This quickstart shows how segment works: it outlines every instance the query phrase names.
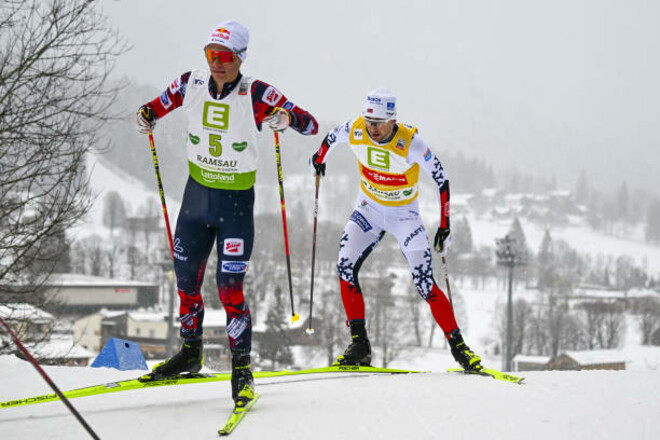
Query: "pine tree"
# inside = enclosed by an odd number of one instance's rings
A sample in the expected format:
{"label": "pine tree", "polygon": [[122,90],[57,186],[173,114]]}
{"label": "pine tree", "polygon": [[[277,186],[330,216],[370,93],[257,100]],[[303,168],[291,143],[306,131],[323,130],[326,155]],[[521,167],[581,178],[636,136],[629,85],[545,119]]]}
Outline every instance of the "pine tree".
{"label": "pine tree", "polygon": [[628,187],[626,182],[624,181],[619,188],[617,194],[616,217],[621,220],[628,220],[629,216],[630,201]]}
{"label": "pine tree", "polygon": [[551,287],[553,276],[553,261],[552,242],[552,238],[548,229],[546,229],[539,251],[537,256],[538,272],[538,289],[543,290]]}
{"label": "pine tree", "polygon": [[278,364],[285,366],[289,365],[293,363],[293,356],[291,350],[291,341],[285,323],[286,311],[281,288],[278,284],[274,291],[274,298],[268,311],[265,323],[268,331],[259,347],[259,353],[260,357],[271,361],[271,368],[275,369]]}
{"label": "pine tree", "polygon": [[660,202],[656,201],[649,206],[646,221],[646,229],[645,233],[647,242],[654,243],[660,242]]}
{"label": "pine tree", "polygon": [[582,169],[579,176],[576,184],[575,195],[575,201],[580,204],[586,205],[589,200],[589,187],[584,169]]}
{"label": "pine tree", "polygon": [[104,198],[103,221],[104,225],[110,228],[111,235],[114,235],[114,229],[120,226],[127,216],[126,208],[123,200],[117,191],[109,191]]}
{"label": "pine tree", "polygon": [[526,237],[521,224],[518,218],[516,217],[513,222],[508,234],[515,239],[515,246],[517,251],[517,255],[523,256],[525,259],[528,252],[527,249]]}
{"label": "pine tree", "polygon": [[472,252],[473,248],[473,239],[470,225],[468,219],[465,217],[461,217],[456,223],[452,233],[452,245],[450,249],[458,254],[467,254]]}

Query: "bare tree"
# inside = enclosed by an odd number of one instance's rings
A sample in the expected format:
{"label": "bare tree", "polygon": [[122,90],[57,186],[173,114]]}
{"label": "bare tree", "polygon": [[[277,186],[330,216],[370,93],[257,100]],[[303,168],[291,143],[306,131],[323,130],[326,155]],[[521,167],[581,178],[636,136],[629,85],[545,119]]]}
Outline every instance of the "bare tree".
{"label": "bare tree", "polygon": [[644,299],[636,306],[637,319],[640,330],[642,334],[642,345],[650,345],[652,341],[652,336],[660,327],[660,301],[654,298],[649,297]]}
{"label": "bare tree", "polygon": [[393,264],[383,259],[378,260],[374,259],[371,268],[374,272],[364,271],[365,277],[359,282],[363,287],[367,311],[367,325],[373,347],[379,347],[381,355],[381,367],[386,368],[390,362],[398,357],[412,343],[408,338],[410,332],[407,326],[408,317],[400,313],[401,307],[405,307],[404,303],[407,299],[393,294],[395,273],[388,273],[383,268],[383,264]]}
{"label": "bare tree", "polygon": [[609,349],[616,348],[624,335],[625,329],[625,322],[622,305],[616,302],[598,301],[584,303],[578,307],[584,310],[583,317],[582,331],[586,344],[586,348],[592,349],[596,348]]}
{"label": "bare tree", "polygon": [[66,247],[66,240],[53,240],[52,237],[64,237],[66,231],[89,209],[91,202],[86,181],[83,176],[85,155],[96,143],[95,131],[108,117],[106,110],[116,91],[106,83],[114,60],[124,47],[96,9],[94,2],[82,0],[8,0],[0,4],[0,143],[0,200],[0,281],[4,288],[19,292],[32,292],[43,283]]}
{"label": "bare tree", "polygon": [[602,328],[605,315],[603,309],[605,305],[603,302],[598,301],[596,302],[591,302],[585,303],[579,306],[583,311],[583,326],[585,337],[586,347],[591,350],[596,348],[598,343],[598,336]]}
{"label": "bare tree", "polygon": [[530,354],[545,355],[547,352],[548,343],[549,339],[547,330],[549,327],[547,323],[547,315],[543,306],[539,306],[532,308],[532,313],[530,316],[530,325],[527,334],[526,345],[527,349],[525,353]]}
{"label": "bare tree", "polygon": [[417,294],[416,288],[414,292],[409,288],[406,296],[406,300],[410,313],[410,324],[413,329],[413,331],[415,338],[415,345],[421,347],[423,342],[422,339],[422,335],[420,313],[420,305],[422,302]]}
{"label": "bare tree", "polygon": [[624,309],[622,305],[616,302],[612,302],[610,303],[606,303],[604,323],[602,331],[599,335],[600,345],[605,349],[610,349],[617,348],[625,335],[626,328],[625,323]]}
{"label": "bare tree", "polygon": [[346,344],[350,339],[346,325],[346,317],[342,303],[340,293],[334,289],[324,289],[315,302],[315,334],[319,345],[326,357],[329,366],[343,350]]}
{"label": "bare tree", "polygon": [[106,253],[108,269],[108,277],[112,279],[115,277],[119,264],[120,257],[122,248],[121,240],[116,237],[111,237],[108,244]]}

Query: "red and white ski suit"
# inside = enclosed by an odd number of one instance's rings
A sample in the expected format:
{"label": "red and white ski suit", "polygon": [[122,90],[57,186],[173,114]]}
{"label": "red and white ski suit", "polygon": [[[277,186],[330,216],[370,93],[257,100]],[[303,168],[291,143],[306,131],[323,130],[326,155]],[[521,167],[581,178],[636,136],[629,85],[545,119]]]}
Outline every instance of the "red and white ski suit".
{"label": "red and white ski suit", "polygon": [[449,219],[449,187],[446,174],[439,160],[418,133],[415,127],[399,123],[395,125],[392,137],[386,142],[375,142],[370,138],[363,118],[359,117],[336,128],[327,135],[317,153],[316,159],[318,163],[324,163],[329,152],[339,144],[347,144],[358,159],[361,183],[356,205],[342,233],[337,267],[344,307],[349,321],[366,319],[364,301],[358,279],[358,273],[363,262],[388,231],[395,237],[408,263],[414,283],[419,293],[429,304],[435,319],[446,335],[457,327],[453,311],[445,295],[433,279],[431,251],[417,201],[419,169],[423,169],[437,184],[440,209],[440,225],[447,228]]}

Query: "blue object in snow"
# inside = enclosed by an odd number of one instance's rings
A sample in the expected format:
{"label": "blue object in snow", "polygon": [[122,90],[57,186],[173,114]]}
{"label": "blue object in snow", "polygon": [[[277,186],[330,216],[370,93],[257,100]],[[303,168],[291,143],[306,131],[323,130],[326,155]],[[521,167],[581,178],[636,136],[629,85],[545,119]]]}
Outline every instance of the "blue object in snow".
{"label": "blue object in snow", "polygon": [[122,371],[129,370],[147,370],[148,368],[139,344],[133,342],[111,337],[101,351],[92,364],[91,367],[105,367],[114,368]]}

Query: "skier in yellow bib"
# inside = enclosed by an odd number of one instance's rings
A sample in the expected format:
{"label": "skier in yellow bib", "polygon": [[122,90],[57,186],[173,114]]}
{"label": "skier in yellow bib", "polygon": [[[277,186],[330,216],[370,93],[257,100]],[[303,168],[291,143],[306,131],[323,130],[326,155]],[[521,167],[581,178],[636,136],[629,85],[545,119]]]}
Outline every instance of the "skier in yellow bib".
{"label": "skier in yellow bib", "polygon": [[434,248],[443,253],[450,244],[449,207],[449,183],[440,161],[419,134],[417,128],[396,122],[396,98],[389,90],[381,88],[369,92],[362,115],[336,128],[325,137],[320,148],[310,160],[316,174],[325,175],[327,154],[338,144],[347,144],[358,159],[360,174],[360,187],[355,208],[342,233],[337,266],[342,299],[353,340],[344,353],[337,358],[336,365],[369,365],[371,361],[371,348],[366,329],[363,293],[358,282],[358,272],[363,262],[387,232],[395,236],[409,265],[414,283],[419,293],[428,303],[435,319],[449,341],[454,358],[466,370],[482,369],[480,357],[473,353],[465,343],[459,329],[450,303],[433,278],[430,247],[417,202],[419,171],[421,167],[437,184],[440,209],[439,214],[439,226],[434,239]]}

